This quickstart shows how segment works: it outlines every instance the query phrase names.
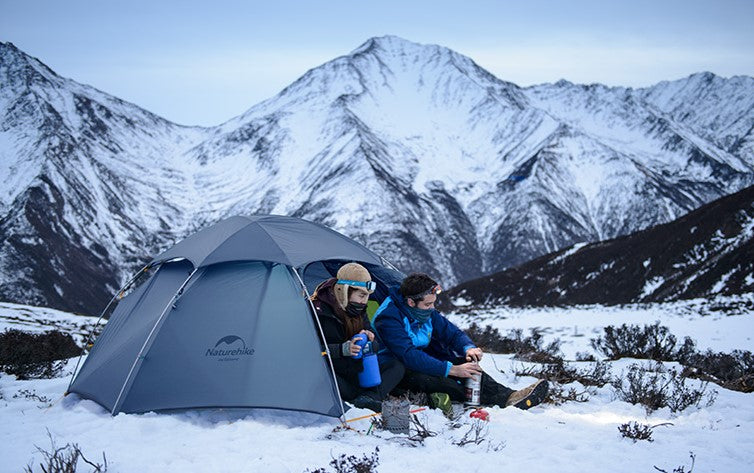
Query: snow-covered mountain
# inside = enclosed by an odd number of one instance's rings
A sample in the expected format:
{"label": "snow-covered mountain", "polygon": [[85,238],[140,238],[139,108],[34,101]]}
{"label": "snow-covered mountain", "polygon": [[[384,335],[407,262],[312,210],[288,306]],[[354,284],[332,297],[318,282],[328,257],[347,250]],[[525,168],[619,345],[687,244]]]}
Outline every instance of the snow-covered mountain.
{"label": "snow-covered mountain", "polygon": [[201,131],[178,126],[137,107],[92,88],[61,77],[37,60],[28,56],[10,44],[0,44],[0,173],[3,177],[0,198],[0,296],[5,300],[28,301],[90,313],[103,306],[120,284],[121,275],[144,261],[146,255],[157,252],[173,234],[185,232],[185,209],[192,206],[194,187],[180,160],[186,143],[194,143]]}
{"label": "snow-covered mountain", "polygon": [[543,306],[589,304],[618,304],[673,301],[681,299],[710,298],[754,292],[754,186],[709,203],[674,221],[611,240],[588,244],[582,243],[538,258],[517,267],[462,283],[443,294],[444,302],[453,302],[463,307],[508,305],[519,306]]}
{"label": "snow-covered mountain", "polygon": [[563,81],[524,89],[495,77],[466,57],[440,46],[421,45],[393,37],[372,38],[352,52],[311,70],[276,96],[215,128],[181,127],[92,88],[60,77],[10,44],[0,44],[0,172],[7,176],[0,192],[0,298],[91,313],[104,305],[117,284],[153,254],[193,231],[233,214],[271,213],[292,215],[324,223],[368,245],[405,270],[421,270],[437,274],[448,285],[517,264],[577,242],[605,239],[671,220],[709,201],[754,183],[754,79],[747,77],[722,78],[706,73],[640,90],[576,85]]}

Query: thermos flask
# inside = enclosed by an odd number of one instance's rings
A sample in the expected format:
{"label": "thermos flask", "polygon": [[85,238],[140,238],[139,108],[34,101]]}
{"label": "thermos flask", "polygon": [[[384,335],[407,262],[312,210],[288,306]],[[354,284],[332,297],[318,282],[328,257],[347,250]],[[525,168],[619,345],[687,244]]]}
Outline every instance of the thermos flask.
{"label": "thermos flask", "polygon": [[481,397],[481,382],[482,374],[478,374],[476,379],[472,378],[466,378],[465,390],[466,398],[465,404],[468,406],[479,406]]}
{"label": "thermos flask", "polygon": [[372,349],[372,342],[368,341],[368,336],[362,333],[356,335],[357,339],[353,342],[359,345],[361,349],[358,354],[353,357],[355,359],[362,359],[362,370],[358,374],[359,383],[361,387],[367,388],[376,386],[381,383],[381,378],[377,356]]}

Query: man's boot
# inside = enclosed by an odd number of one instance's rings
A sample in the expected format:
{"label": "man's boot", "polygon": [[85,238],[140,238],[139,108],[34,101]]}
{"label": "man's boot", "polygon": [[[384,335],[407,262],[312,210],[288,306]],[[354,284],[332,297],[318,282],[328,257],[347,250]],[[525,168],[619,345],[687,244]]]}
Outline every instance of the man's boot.
{"label": "man's boot", "polygon": [[510,395],[506,403],[506,407],[510,406],[514,406],[520,409],[526,410],[541,403],[547,396],[549,388],[548,382],[545,380],[541,380],[529,386],[514,392]]}

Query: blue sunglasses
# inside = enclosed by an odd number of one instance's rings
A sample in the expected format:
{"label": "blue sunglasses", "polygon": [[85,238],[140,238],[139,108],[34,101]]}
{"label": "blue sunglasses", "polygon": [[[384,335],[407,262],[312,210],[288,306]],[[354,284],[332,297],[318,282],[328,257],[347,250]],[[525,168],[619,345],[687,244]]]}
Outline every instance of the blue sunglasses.
{"label": "blue sunglasses", "polygon": [[350,280],[342,280],[338,279],[336,284],[340,284],[358,287],[364,287],[367,291],[371,292],[375,291],[377,287],[376,282],[372,281],[366,281],[366,282]]}

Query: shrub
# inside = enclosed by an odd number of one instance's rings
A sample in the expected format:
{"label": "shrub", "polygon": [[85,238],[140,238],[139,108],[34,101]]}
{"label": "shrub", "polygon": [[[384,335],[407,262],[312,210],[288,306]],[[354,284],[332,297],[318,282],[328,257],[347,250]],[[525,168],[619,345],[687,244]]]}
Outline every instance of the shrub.
{"label": "shrub", "polygon": [[628,373],[625,377],[627,384],[624,385],[623,380],[619,378],[615,379],[612,384],[618,397],[622,400],[634,404],[641,404],[650,412],[661,408],[666,405],[666,392],[669,382],[667,385],[664,378],[660,373],[654,372],[650,378],[648,369],[635,364],[629,367]]}
{"label": "shrub", "polygon": [[660,326],[659,322],[652,325],[643,327],[623,325],[617,328],[610,326],[604,328],[605,335],[591,341],[593,348],[611,360],[628,357],[649,359],[659,361],[676,361],[686,366],[682,373],[684,377],[698,378],[704,381],[713,382],[725,388],[743,392],[754,392],[754,355],[748,351],[736,350],[728,354],[709,350],[703,353],[697,352],[695,344],[689,337],[685,337],[684,342],[678,346],[676,337],[670,334],[667,327]]}
{"label": "shrub", "polygon": [[[468,445],[481,445],[486,443],[486,448],[487,452],[498,452],[505,448],[505,442],[496,442],[488,438],[489,434],[489,424],[487,421],[479,419],[474,419],[468,426],[468,430],[463,434],[461,438],[452,440],[452,444],[461,447]],[[460,425],[456,425],[455,427],[460,427]]]}
{"label": "shrub", "polygon": [[[85,457],[77,444],[67,444],[62,447],[57,447],[51,433],[47,431],[51,446],[49,451],[36,446],[37,451],[43,455],[43,462],[39,464],[40,470],[45,473],[76,473],[80,459],[92,468],[91,472],[98,473],[107,472],[107,460],[103,451],[102,455],[103,459],[103,464],[91,462]],[[31,465],[27,465],[24,471],[27,473],[33,473],[33,469]]]}
{"label": "shrub", "polygon": [[485,441],[489,431],[489,427],[487,422],[476,418],[469,426],[469,428],[461,438],[452,442],[455,445],[462,447],[466,445],[473,444],[478,445]]}
{"label": "shrub", "polygon": [[683,344],[676,349],[677,341],[675,336],[669,333],[669,329],[657,323],[643,327],[623,324],[619,327],[610,326],[604,327],[604,335],[590,341],[594,349],[605,356],[610,360],[616,360],[624,357],[648,359],[659,361],[683,361],[695,352],[695,344],[689,337],[685,338]]}
{"label": "shrub", "polygon": [[79,355],[81,350],[70,335],[54,330],[43,333],[31,333],[13,329],[7,329],[0,336],[0,370],[15,375],[20,379],[41,378],[51,378],[57,376],[65,364],[65,359]]}
{"label": "shrub", "polygon": [[713,382],[725,388],[748,393],[754,391],[754,357],[751,352],[747,351],[736,350],[729,354],[720,352],[716,353],[709,350],[704,353],[697,353],[689,357],[685,362],[687,366],[682,373],[686,376]]}
{"label": "shrub", "polygon": [[422,444],[426,438],[437,436],[437,432],[432,431],[429,426],[426,416],[421,419],[415,414],[411,414],[410,421],[411,427],[415,432],[408,438],[419,443]]}
{"label": "shrub", "polygon": [[646,440],[652,443],[653,439],[651,437],[653,428],[649,425],[636,422],[623,423],[618,428],[619,431],[624,438],[632,439],[634,443],[638,440]]}
{"label": "shrub", "polygon": [[[671,473],[692,473],[693,471],[694,466],[695,462],[695,454],[692,452],[690,452],[691,463],[690,470],[686,471],[684,466],[680,466],[673,469]],[[658,471],[662,473],[668,473],[667,471],[656,466],[653,467]]]}
{"label": "shrub", "polygon": [[48,397],[42,395],[38,395],[35,390],[22,389],[17,392],[13,397],[14,399],[23,398],[21,397],[28,399],[36,401],[42,403],[50,403],[52,399],[46,398]]}
{"label": "shrub", "polygon": [[612,385],[618,398],[629,403],[643,405],[648,413],[664,407],[669,407],[672,412],[679,412],[689,407],[694,406],[700,407],[703,399],[707,394],[707,405],[712,405],[717,394],[716,390],[706,393],[707,383],[703,383],[700,389],[691,388],[686,386],[686,378],[673,369],[668,371],[666,376],[662,372],[654,371],[633,363],[628,369],[625,379],[617,378],[613,380]]}
{"label": "shrub", "polygon": [[667,404],[672,412],[680,412],[691,406],[701,407],[702,401],[707,398],[706,406],[711,406],[716,398],[717,394],[716,389],[709,392],[705,391],[709,383],[704,382],[699,390],[685,385],[687,378],[672,370],[672,378],[671,383],[672,389],[668,396]]}
{"label": "shrub", "polygon": [[584,352],[577,352],[576,357],[575,355],[576,361],[597,361],[593,354],[592,353]]}
{"label": "shrub", "polygon": [[[337,458],[333,457],[329,464],[333,469],[334,473],[377,473],[376,469],[379,464],[379,447],[375,447],[374,452],[368,457],[365,453],[360,459],[353,455],[340,454]],[[328,473],[325,468],[318,468],[310,473]],[[310,472],[307,468],[306,472]]]}
{"label": "shrub", "polygon": [[549,404],[560,405],[566,402],[588,402],[590,392],[586,390],[580,392],[573,388],[569,388],[567,392],[561,385],[554,384],[550,388],[544,402]]}
{"label": "shrub", "polygon": [[610,366],[604,362],[596,362],[591,368],[582,370],[577,369],[567,364],[561,359],[555,363],[548,364],[541,366],[527,368],[516,371],[515,375],[522,376],[532,376],[541,379],[545,379],[554,383],[565,384],[569,384],[573,382],[579,382],[585,386],[593,386],[602,387],[612,381]]}
{"label": "shrub", "polygon": [[465,332],[477,346],[488,352],[505,354],[514,353],[517,358],[537,363],[554,363],[563,360],[559,353],[560,347],[560,341],[556,340],[545,346],[541,330],[535,329],[530,329],[531,335],[525,338],[521,329],[512,330],[507,338],[501,335],[499,330],[488,325],[483,329],[474,322]]}

